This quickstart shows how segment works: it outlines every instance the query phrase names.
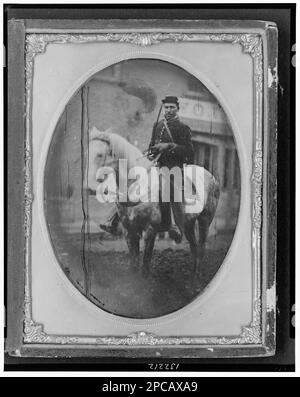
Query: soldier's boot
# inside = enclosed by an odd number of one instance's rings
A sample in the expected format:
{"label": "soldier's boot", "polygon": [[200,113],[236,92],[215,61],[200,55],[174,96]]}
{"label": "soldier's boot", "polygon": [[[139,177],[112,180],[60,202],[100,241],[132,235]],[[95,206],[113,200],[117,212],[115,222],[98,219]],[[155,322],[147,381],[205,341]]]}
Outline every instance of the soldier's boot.
{"label": "soldier's boot", "polygon": [[174,218],[173,211],[171,210],[171,206],[169,202],[160,202],[161,218],[161,223],[159,231],[162,232],[167,231],[170,238],[175,241],[175,243],[179,244],[182,240],[182,234],[180,230],[176,224]]}
{"label": "soldier's boot", "polygon": [[[174,211],[176,211],[177,216],[176,219],[178,220],[181,218],[182,214],[182,209],[180,205],[180,203],[171,202],[170,205],[170,219],[171,223],[169,229],[169,237],[177,244],[181,243],[182,239],[182,232],[175,221],[175,215]],[[180,215],[180,216],[177,215],[181,214]]]}
{"label": "soldier's boot", "polygon": [[120,220],[119,215],[117,212],[111,216],[104,224],[99,224],[100,228],[109,233],[116,236],[118,233],[118,225]]}

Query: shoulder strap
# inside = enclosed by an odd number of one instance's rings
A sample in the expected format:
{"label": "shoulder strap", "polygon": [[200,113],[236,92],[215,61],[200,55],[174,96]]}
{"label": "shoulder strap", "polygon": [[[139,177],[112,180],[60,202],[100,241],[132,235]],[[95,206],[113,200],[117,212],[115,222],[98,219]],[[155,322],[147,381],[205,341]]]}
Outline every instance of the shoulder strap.
{"label": "shoulder strap", "polygon": [[166,130],[171,140],[171,142],[175,143],[174,142],[174,140],[170,130],[165,119],[163,119],[163,123]]}

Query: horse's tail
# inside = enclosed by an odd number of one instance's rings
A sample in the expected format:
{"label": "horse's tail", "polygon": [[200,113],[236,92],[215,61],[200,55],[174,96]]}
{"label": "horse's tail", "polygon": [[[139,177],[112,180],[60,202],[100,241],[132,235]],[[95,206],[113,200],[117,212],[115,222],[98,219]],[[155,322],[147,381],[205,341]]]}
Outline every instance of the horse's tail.
{"label": "horse's tail", "polygon": [[215,201],[215,211],[216,209],[219,201],[220,193],[220,183],[218,179],[214,176],[212,176],[212,194]]}
{"label": "horse's tail", "polygon": [[205,170],[205,179],[204,177],[205,184],[205,188],[207,192],[206,201],[203,209],[203,213],[206,213],[210,218],[212,220],[216,212],[220,196],[220,183],[218,179],[209,172],[210,171]]}

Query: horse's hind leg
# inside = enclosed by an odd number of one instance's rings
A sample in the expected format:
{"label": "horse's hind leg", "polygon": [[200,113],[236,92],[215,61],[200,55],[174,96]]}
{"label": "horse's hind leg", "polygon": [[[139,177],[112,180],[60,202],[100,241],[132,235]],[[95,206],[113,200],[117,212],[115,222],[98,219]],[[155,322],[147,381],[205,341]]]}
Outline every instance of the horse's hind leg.
{"label": "horse's hind leg", "polygon": [[154,245],[157,232],[155,228],[151,225],[150,224],[145,233],[144,239],[145,243],[143,259],[143,272],[144,276],[149,274],[150,266],[152,255]]}
{"label": "horse's hind leg", "polygon": [[205,249],[205,245],[208,233],[210,221],[205,216],[201,216],[197,219],[198,223],[198,235],[196,259],[196,272],[199,274],[201,271],[201,265],[203,260]]}
{"label": "horse's hind leg", "polygon": [[195,274],[196,266],[197,262],[197,243],[195,233],[195,229],[194,231],[196,219],[195,218],[191,218],[185,222],[184,229],[185,235],[189,243],[192,257],[193,265],[194,266],[193,270],[193,274]]}

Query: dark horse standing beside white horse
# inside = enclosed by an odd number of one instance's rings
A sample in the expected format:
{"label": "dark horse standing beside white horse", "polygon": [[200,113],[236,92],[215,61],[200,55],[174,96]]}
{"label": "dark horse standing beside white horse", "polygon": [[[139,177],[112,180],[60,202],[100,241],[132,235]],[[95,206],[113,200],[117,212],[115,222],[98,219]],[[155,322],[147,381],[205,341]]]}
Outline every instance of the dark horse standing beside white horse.
{"label": "dark horse standing beside white horse", "polygon": [[[177,225],[183,232],[190,245],[191,252],[194,266],[194,272],[200,273],[201,267],[201,261],[204,255],[205,243],[208,233],[209,227],[214,217],[218,203],[219,197],[219,185],[215,178],[206,170],[202,168],[201,171],[202,178],[201,183],[203,187],[203,195],[201,203],[191,204],[183,203],[181,216],[174,214],[175,220]],[[122,202],[118,201],[116,204],[119,213],[120,219],[124,229],[132,264],[138,266],[139,262],[140,248],[140,241],[143,236],[144,242],[143,265],[143,274],[149,273],[152,254],[156,236],[160,230],[161,222],[161,212],[159,202]],[[144,156],[141,151],[122,137],[109,131],[101,132],[94,127],[90,133],[88,153],[87,188],[96,191],[100,181],[97,178],[97,172],[102,167],[112,167],[118,175],[118,161],[121,159],[127,159],[128,168],[137,167],[143,167],[149,171],[153,163]],[[194,231],[198,225],[198,234]]]}

